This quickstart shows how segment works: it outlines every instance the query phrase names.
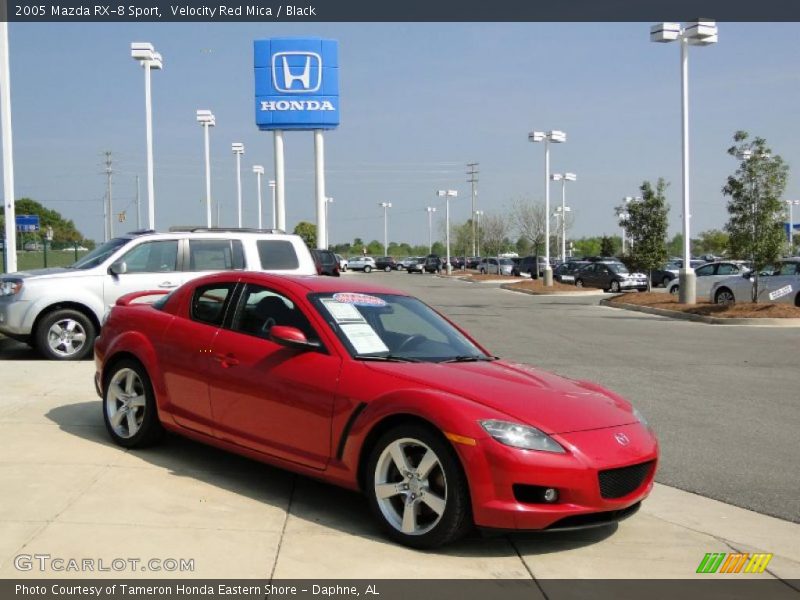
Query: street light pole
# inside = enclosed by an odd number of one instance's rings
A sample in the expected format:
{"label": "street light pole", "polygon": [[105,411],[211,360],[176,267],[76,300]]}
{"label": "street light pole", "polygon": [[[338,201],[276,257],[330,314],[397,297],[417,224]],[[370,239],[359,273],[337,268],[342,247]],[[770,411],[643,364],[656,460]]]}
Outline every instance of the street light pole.
{"label": "street light pole", "polygon": [[446,262],[446,271],[449,276],[452,272],[452,268],[450,254],[450,235],[449,204],[449,199],[458,195],[456,190],[437,190],[437,197],[444,197],[446,202]]}
{"label": "street light pole", "polygon": [[[5,226],[4,256],[6,273],[12,273],[17,271],[16,228],[14,180],[12,127],[11,110],[10,73],[8,45],[8,24],[4,19],[0,24],[0,125],[2,129],[3,183]],[[1,8],[4,13],[7,8],[5,2]]]}
{"label": "street light pole", "polygon": [[475,256],[481,257],[480,240],[480,218],[484,215],[484,211],[480,210],[476,210],[475,212],[477,235],[476,233],[477,241],[477,255]]}
{"label": "street light pole", "polygon": [[544,142],[545,146],[545,214],[547,215],[545,225],[545,253],[546,263],[544,271],[544,286],[553,287],[553,279],[552,268],[550,264],[550,192],[549,184],[550,180],[550,160],[549,147],[550,143],[561,143],[566,142],[566,135],[563,131],[553,130],[548,132],[534,131],[529,134],[528,138],[530,142]]}
{"label": "street light pole", "polygon": [[243,143],[232,143],[231,147],[233,152],[236,157],[237,190],[237,225],[240,229],[242,226],[242,197],[241,174],[241,155],[244,154],[245,149]]}
{"label": "street light pole", "polygon": [[566,230],[565,225],[566,217],[565,213],[569,211],[566,206],[565,197],[566,181],[576,181],[577,177],[575,173],[568,172],[564,173],[555,173],[550,176],[553,181],[561,181],[562,185],[562,201],[560,210],[561,218],[561,261],[566,262],[566,249],[565,238]]}
{"label": "street light pole", "polygon": [[210,153],[209,132],[209,128],[215,126],[215,118],[213,114],[210,110],[196,110],[196,116],[197,120],[204,129],[205,157],[206,193],[206,205],[207,227],[212,228],[211,195]]}
{"label": "street light pole", "polygon": [[677,23],[662,23],[651,26],[650,41],[662,43],[678,41],[681,48],[681,103],[682,125],[682,176],[683,198],[683,263],[679,275],[679,302],[683,304],[696,304],[696,276],[691,266],[690,235],[690,193],[689,130],[688,71],[688,45],[706,46],[718,42],[718,30],[714,21],[694,21],[683,27]]}
{"label": "street light pole", "polygon": [[428,206],[426,209],[428,214],[428,218],[429,240],[429,254],[433,253],[432,252],[432,213],[436,212],[436,207],[432,207]]}
{"label": "street light pole", "polygon": [[392,208],[392,204],[388,202],[380,202],[379,206],[383,207],[384,217],[384,256],[388,256],[388,208]]}
{"label": "street light pole", "polygon": [[131,46],[131,57],[140,62],[144,70],[145,80],[146,144],[148,207],[148,228],[155,231],[155,221],[153,159],[151,83],[151,69],[163,70],[163,59],[160,53],[156,52],[152,44],[141,42],[133,42]]}
{"label": "street light pole", "polygon": [[331,244],[329,234],[329,205],[334,202],[334,198],[330,197],[326,197],[325,208],[325,232],[326,242],[330,248]]}
{"label": "street light pole", "polygon": [[264,167],[261,165],[253,165],[252,170],[253,173],[256,174],[257,180],[258,213],[258,228],[261,229],[263,228],[262,213],[262,192],[261,179],[264,173]]}
{"label": "street light pole", "polygon": [[275,229],[277,228],[277,210],[276,187],[276,180],[269,180],[268,184],[271,189],[272,203],[272,228]]}

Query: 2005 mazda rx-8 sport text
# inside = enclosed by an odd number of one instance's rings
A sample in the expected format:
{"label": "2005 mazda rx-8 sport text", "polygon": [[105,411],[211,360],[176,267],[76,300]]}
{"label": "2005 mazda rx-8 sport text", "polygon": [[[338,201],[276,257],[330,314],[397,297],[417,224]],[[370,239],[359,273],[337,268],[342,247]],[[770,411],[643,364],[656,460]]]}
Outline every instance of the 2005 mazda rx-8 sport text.
{"label": "2005 mazda rx-8 sport text", "polygon": [[595,384],[563,378],[528,366],[497,359],[453,323],[414,297],[385,288],[324,278],[227,272],[199,278],[148,305],[140,292],[122,297],[110,313],[95,348],[96,382],[108,431],[116,443],[129,448],[155,443],[165,429],[344,487],[363,490],[376,516],[391,537],[406,545],[425,549],[452,542],[472,527],[519,530],[564,529],[613,523],[635,512],[652,487],[658,456],[658,441],[641,415],[625,400]]}

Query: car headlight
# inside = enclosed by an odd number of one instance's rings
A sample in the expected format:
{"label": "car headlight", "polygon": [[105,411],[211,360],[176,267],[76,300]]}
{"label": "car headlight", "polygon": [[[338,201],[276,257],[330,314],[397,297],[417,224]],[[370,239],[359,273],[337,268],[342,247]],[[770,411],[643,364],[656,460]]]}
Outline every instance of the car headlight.
{"label": "car headlight", "polygon": [[533,427],[510,422],[495,420],[484,420],[479,422],[489,435],[497,441],[505,445],[517,448],[558,453],[565,453],[565,449],[553,439],[541,431]]}
{"label": "car headlight", "polygon": [[21,280],[3,280],[0,283],[0,295],[5,296],[10,296],[18,294],[21,291],[23,284]]}
{"label": "car headlight", "polygon": [[636,419],[643,425],[648,428],[650,428],[650,426],[648,422],[641,412],[636,408],[633,408],[633,413]]}

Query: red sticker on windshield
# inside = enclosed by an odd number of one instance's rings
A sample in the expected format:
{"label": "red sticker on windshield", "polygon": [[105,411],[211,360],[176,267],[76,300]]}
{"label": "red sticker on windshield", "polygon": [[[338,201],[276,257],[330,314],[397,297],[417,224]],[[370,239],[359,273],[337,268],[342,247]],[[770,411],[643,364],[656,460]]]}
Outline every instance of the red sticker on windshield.
{"label": "red sticker on windshield", "polygon": [[337,302],[355,305],[356,306],[375,306],[382,307],[388,304],[382,299],[377,297],[364,294],[354,293],[337,293],[333,295],[333,299]]}

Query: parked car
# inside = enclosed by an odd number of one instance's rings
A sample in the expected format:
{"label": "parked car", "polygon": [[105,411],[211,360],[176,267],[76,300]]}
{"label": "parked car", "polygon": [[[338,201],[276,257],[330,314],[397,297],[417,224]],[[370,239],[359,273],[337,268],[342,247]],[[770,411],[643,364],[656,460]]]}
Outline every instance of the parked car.
{"label": "parked car", "polygon": [[650,272],[651,284],[655,287],[662,284],[666,289],[673,280],[677,279],[680,267],[680,263],[674,262],[668,262],[658,269],[654,269]]}
{"label": "parked car", "polygon": [[[714,283],[733,275],[740,275],[750,271],[743,263],[735,261],[723,261],[719,262],[705,264],[695,269],[696,281],[696,295],[699,297],[707,297]],[[679,280],[675,279],[666,287],[670,294],[678,294],[680,289]]]}
{"label": "parked car", "polygon": [[410,274],[417,273],[425,274],[425,267],[427,260],[425,257],[417,257],[414,262],[407,263],[406,272]]}
{"label": "parked car", "polygon": [[45,358],[57,360],[79,360],[89,355],[106,311],[122,294],[149,289],[173,289],[187,281],[207,273],[229,269],[312,275],[317,272],[314,260],[300,236],[243,229],[173,228],[167,233],[140,231],[118,236],[99,246],[68,268],[50,268],[10,274],[0,278],[0,334],[34,345]]}
{"label": "parked car", "polygon": [[346,272],[347,270],[347,266],[348,260],[343,257],[339,254],[335,254],[336,258],[339,264],[339,268],[341,272]]}
{"label": "parked car", "polygon": [[[759,276],[759,285],[758,296],[759,302],[770,302],[785,303],[800,307],[800,258],[795,257],[782,260]],[[737,302],[751,302],[754,283],[750,272],[740,276],[728,277],[714,283],[709,292],[709,301],[718,304],[731,304]]]}
{"label": "parked car", "polygon": [[511,274],[515,276],[527,275],[534,279],[542,276],[547,262],[544,256],[526,256],[521,258],[519,263],[513,267]]}
{"label": "parked car", "polygon": [[511,275],[514,268],[514,264],[511,258],[483,258],[478,267],[479,274],[492,274]]}
{"label": "parked car", "polygon": [[152,304],[142,303],[147,292],[122,297],[111,311],[95,350],[95,383],[108,436],[118,445],[132,450],[157,443],[166,430],[345,488],[363,491],[374,516],[392,540],[416,548],[432,548],[458,540],[473,527],[549,531],[616,522],[634,513],[651,491],[659,457],[658,440],[640,413],[621,397],[593,383],[564,378],[533,367],[496,358],[469,335],[415,297],[348,279],[279,276],[257,273],[222,273],[194,280]]}
{"label": "parked car", "polygon": [[590,263],[583,261],[568,261],[557,266],[553,271],[553,277],[555,281],[567,284],[573,284],[575,281],[575,273]]}
{"label": "parked car", "polygon": [[347,269],[355,271],[361,271],[368,273],[376,268],[376,262],[374,258],[367,256],[361,257],[357,256],[349,259]]}
{"label": "parked car", "polygon": [[375,259],[375,268],[378,270],[382,270],[388,272],[398,269],[398,264],[394,257],[388,256],[383,256]]}
{"label": "parked car", "polygon": [[425,257],[424,270],[427,273],[438,273],[442,271],[445,267],[444,262],[438,255],[434,254],[430,254]]}
{"label": "parked car", "polygon": [[480,255],[475,257],[468,257],[467,264],[467,268],[470,269],[477,269],[479,264],[480,264],[481,259]]}
{"label": "parked car", "polygon": [[330,250],[314,249],[311,252],[317,267],[317,273],[320,275],[333,276],[340,277],[339,266],[339,262],[334,253]]}
{"label": "parked car", "polygon": [[400,259],[398,268],[399,270],[408,269],[409,265],[416,264],[420,257],[406,257],[401,260]]}
{"label": "parked car", "polygon": [[23,244],[23,251],[39,251],[43,250],[43,244],[40,242],[32,241],[28,241]]}
{"label": "parked car", "polygon": [[623,290],[635,289],[639,291],[644,291],[648,290],[647,277],[642,273],[630,273],[623,263],[617,262],[592,262],[575,273],[575,286],[580,287],[594,287],[617,293]]}

